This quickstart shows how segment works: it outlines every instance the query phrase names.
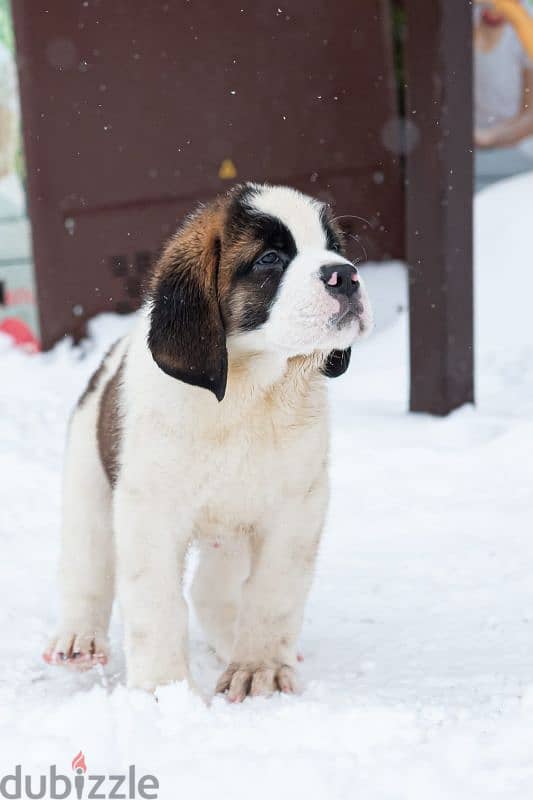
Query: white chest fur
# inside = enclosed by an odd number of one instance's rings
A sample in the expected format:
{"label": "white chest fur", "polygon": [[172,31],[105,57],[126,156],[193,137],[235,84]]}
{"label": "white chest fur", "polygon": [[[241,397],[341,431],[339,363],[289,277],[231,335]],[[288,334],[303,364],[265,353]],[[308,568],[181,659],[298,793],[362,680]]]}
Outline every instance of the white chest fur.
{"label": "white chest fur", "polygon": [[266,359],[254,366],[260,376],[250,391],[250,375],[237,359],[231,367],[227,395],[221,403],[203,389],[188,386],[163,374],[154,363],[145,346],[141,323],[132,338],[124,376],[123,397],[124,410],[120,481],[154,498],[162,494],[174,498],[177,510],[187,508],[195,518],[209,520],[222,526],[255,525],[287,496],[306,493],[324,470],[327,456],[327,417],[325,380],[301,360],[280,367],[279,362]]}

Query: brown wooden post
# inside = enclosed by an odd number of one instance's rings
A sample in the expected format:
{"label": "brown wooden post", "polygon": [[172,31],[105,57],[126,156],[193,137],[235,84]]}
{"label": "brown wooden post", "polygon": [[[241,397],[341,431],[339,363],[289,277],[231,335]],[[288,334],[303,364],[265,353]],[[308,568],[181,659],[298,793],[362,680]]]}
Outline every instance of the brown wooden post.
{"label": "brown wooden post", "polygon": [[472,10],[470,4],[456,0],[404,0],[407,16],[406,77],[406,255],[410,270],[410,318],[411,410],[442,415],[474,399],[473,368],[472,188]]}

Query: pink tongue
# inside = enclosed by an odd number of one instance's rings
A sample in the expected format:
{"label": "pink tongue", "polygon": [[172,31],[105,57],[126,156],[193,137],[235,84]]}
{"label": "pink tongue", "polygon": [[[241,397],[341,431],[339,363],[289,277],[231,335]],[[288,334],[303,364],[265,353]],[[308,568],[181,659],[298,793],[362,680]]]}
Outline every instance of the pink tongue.
{"label": "pink tongue", "polygon": [[337,284],[338,280],[338,276],[337,272],[334,272],[331,276],[327,283],[330,285],[334,286]]}

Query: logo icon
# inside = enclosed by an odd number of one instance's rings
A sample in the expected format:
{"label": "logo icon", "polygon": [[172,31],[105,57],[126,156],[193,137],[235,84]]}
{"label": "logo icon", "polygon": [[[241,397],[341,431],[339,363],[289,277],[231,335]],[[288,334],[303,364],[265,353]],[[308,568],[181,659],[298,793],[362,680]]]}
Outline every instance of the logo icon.
{"label": "logo icon", "polygon": [[85,779],[85,774],[87,770],[84,753],[80,750],[76,756],[73,759],[71,763],[72,768],[75,774],[74,782],[76,793],[78,800],[81,800],[82,796]]}

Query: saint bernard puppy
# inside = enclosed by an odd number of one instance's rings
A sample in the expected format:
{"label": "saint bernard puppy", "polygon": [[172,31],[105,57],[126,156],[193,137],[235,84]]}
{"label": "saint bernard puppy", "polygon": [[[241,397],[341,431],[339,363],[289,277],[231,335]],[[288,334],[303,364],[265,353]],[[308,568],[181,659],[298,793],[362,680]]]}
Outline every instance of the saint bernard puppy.
{"label": "saint bernard puppy", "polygon": [[287,187],[244,184],[190,215],[168,243],[153,271],[144,306],[131,333],[112,347],[81,398],[70,423],[65,469],[61,572],[62,618],[58,631],[44,655],[46,662],[84,668],[107,662],[107,630],[116,585],[124,626],[128,685],[149,690],[172,681],[190,680],[187,652],[188,609],[180,585],[188,547],[195,540],[199,550],[199,563],[190,594],[207,639],[226,666],[216,688],[234,701],[279,690],[291,693],[295,687],[296,648],[328,500],[328,422],[326,379],[346,371],[352,344],[371,329],[371,311],[359,273],[345,256],[342,232],[326,205]]}

